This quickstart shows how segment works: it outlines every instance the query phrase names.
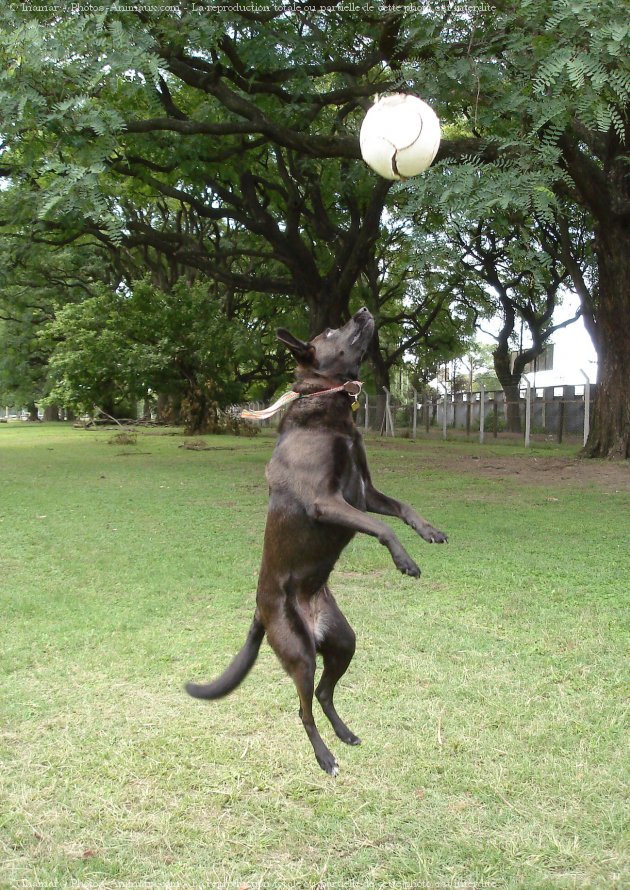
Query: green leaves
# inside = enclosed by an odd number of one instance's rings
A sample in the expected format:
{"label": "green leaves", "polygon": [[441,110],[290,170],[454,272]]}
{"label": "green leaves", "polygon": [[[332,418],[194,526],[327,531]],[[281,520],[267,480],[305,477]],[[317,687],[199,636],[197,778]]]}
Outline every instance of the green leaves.
{"label": "green leaves", "polygon": [[237,377],[235,358],[237,354],[237,326],[229,323],[216,301],[202,283],[193,285],[181,279],[168,291],[161,290],[146,280],[133,281],[131,289],[100,287],[94,295],[79,302],[59,307],[55,318],[42,329],[42,341],[53,346],[49,364],[52,386],[47,401],[91,411],[94,405],[131,402],[147,397],[148,392],[185,395],[191,387],[204,387],[218,405],[225,405],[237,400],[241,392]]}
{"label": "green leaves", "polygon": [[[261,323],[266,331],[274,314],[292,312],[310,325],[336,324],[366,294],[392,322],[383,343],[396,351],[422,328],[421,316],[439,328],[443,319],[430,316],[437,291],[444,314],[451,303],[435,273],[416,255],[412,264],[405,248],[395,263],[389,239],[396,228],[431,211],[427,241],[450,217],[462,229],[476,220],[492,221],[496,234],[503,237],[506,218],[517,216],[553,225],[560,204],[571,213],[579,201],[599,222],[628,208],[624,189],[630,78],[627,50],[629,28],[623,8],[610,0],[523,0],[489,14],[445,1],[402,12],[373,4],[369,14],[296,5],[277,15],[209,14],[122,11],[115,3],[102,12],[63,15],[6,8],[0,11],[0,107],[4,159],[23,200],[14,199],[4,230],[24,236],[32,225],[60,243],[83,233],[108,246],[120,277],[110,292],[126,298],[113,317],[127,337],[142,342],[141,354],[125,353],[122,341],[109,344],[109,354],[122,354],[121,387],[134,392],[130,356],[149,376],[183,358],[166,347],[170,337],[183,343],[197,374],[207,373],[227,399],[227,377],[213,369],[194,315],[180,329],[171,302],[176,281],[186,274],[207,284],[215,316],[230,319],[225,331],[192,300],[218,344],[237,350],[228,326],[246,325],[255,361],[238,358],[252,381],[259,367],[272,379],[278,363],[265,368],[251,334]],[[360,161],[357,136],[365,109],[374,93],[395,90],[419,93],[435,107],[444,125],[442,160],[423,175],[388,191]],[[147,312],[160,336],[154,343],[131,318],[146,272],[163,299],[149,300]],[[110,304],[104,298],[64,319],[75,330]],[[426,302],[427,315],[406,311]],[[477,292],[469,303],[478,308],[484,297]]]}
{"label": "green leaves", "polygon": [[581,3],[563,1],[553,4],[555,10],[544,23],[544,29],[555,37],[536,74],[533,83],[535,93],[542,97],[562,99],[569,114],[574,114],[585,126],[606,134],[612,127],[622,143],[626,140],[625,124],[626,108],[630,99],[630,64],[628,50],[630,31],[627,14],[621,5],[609,2],[599,3],[586,1]]}

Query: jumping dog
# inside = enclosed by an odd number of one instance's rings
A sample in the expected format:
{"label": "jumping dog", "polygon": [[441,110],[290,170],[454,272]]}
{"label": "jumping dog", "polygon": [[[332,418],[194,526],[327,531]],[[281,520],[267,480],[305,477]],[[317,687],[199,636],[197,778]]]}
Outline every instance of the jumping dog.
{"label": "jumping dog", "polygon": [[[356,380],[361,363],[374,332],[374,317],[363,307],[340,329],[328,329],[307,343],[280,328],[278,338],[292,352],[297,362],[296,379],[290,398],[291,403],[279,427],[279,434],[267,472],[269,503],[254,617],[244,645],[221,677],[206,685],[187,683],[188,694],[201,699],[220,699],[238,686],[254,665],[264,634],[296,686],[300,702],[299,714],[320,767],[333,777],[338,774],[338,764],[316,729],[312,707],[314,694],[338,737],[351,746],[361,742],[338,715],[333,702],[334,688],[347,669],[355,651],[355,634],[336,602],[327,583],[340,554],[358,531],[372,536],[387,547],[398,570],[415,578],[421,572],[388,525],[367,513],[398,517],[430,543],[445,543],[447,538],[406,504],[385,495],[373,487],[362,438],[354,423],[351,403],[361,386]],[[316,653],[323,657],[323,673],[315,689]]]}

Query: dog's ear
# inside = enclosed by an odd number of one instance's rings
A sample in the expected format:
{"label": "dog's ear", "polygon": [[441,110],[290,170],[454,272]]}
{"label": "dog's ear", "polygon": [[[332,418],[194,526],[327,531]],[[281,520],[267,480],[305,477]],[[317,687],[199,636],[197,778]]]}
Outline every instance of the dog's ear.
{"label": "dog's ear", "polygon": [[297,338],[285,329],[281,328],[277,330],[277,338],[288,347],[295,357],[297,361],[303,364],[312,364],[315,353],[315,349],[312,345]]}

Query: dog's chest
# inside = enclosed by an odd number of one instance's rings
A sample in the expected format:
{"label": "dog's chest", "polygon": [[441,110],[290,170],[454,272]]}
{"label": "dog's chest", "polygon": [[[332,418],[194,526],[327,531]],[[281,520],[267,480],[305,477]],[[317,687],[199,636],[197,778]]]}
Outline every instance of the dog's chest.
{"label": "dog's chest", "polygon": [[273,507],[286,510],[295,505],[307,510],[322,495],[341,494],[347,503],[362,511],[366,509],[365,481],[361,466],[360,456],[354,441],[350,436],[323,431],[299,430],[283,436],[279,439],[266,472]]}
{"label": "dog's chest", "polygon": [[338,484],[342,494],[347,503],[356,508],[365,511],[366,507],[366,489],[364,476],[361,471],[355,444],[351,441],[345,440],[342,447],[344,451],[343,458],[340,454],[336,469],[338,473]]}

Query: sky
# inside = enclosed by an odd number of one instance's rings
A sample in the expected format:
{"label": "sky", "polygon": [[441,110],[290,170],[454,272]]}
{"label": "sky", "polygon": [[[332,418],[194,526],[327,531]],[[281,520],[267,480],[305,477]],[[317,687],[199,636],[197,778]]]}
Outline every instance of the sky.
{"label": "sky", "polygon": [[[591,381],[595,383],[597,370],[596,353],[589,335],[586,330],[581,317],[577,322],[557,332],[553,338],[555,346],[554,355],[554,370],[562,374],[568,384],[584,382],[580,369],[584,369]],[[554,323],[558,323],[568,317],[574,315],[579,305],[579,300],[575,294],[568,292],[562,304],[554,314]]]}

